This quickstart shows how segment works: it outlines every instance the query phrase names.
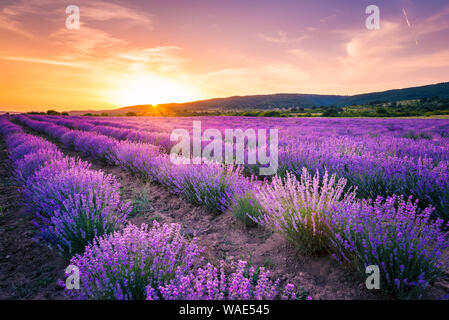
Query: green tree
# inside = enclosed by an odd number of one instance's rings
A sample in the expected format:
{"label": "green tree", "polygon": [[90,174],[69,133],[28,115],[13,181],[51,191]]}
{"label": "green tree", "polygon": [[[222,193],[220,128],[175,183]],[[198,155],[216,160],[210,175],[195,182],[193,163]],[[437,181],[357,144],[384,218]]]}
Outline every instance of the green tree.
{"label": "green tree", "polygon": [[62,114],[54,110],[49,110],[45,113],[48,115],[60,115]]}
{"label": "green tree", "polygon": [[326,110],[322,113],[322,117],[338,117],[339,114],[338,111],[333,108],[332,109],[328,109]]}
{"label": "green tree", "polygon": [[379,115],[384,116],[388,115],[388,111],[384,108],[383,107],[379,107],[377,108],[376,109],[376,113]]}
{"label": "green tree", "polygon": [[260,114],[260,116],[267,117],[280,117],[281,115],[282,114],[278,111],[277,111],[271,110],[273,111],[267,111]]}

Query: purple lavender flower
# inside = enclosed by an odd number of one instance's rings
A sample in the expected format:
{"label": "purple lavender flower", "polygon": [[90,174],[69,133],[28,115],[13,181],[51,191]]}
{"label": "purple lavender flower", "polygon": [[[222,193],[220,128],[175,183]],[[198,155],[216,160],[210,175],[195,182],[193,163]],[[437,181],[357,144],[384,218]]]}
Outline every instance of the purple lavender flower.
{"label": "purple lavender flower", "polygon": [[[162,299],[169,300],[269,300],[278,299],[293,300],[298,299],[294,284],[287,284],[282,288],[279,280],[272,281],[269,277],[271,273],[263,268],[258,269],[248,266],[248,263],[240,260],[229,275],[225,275],[223,268],[218,269],[209,263],[204,267],[197,268],[195,271],[187,274],[179,270],[176,271],[175,276],[168,284],[159,286],[158,289],[161,295]],[[155,298],[155,292],[151,286],[147,290],[147,299],[152,300]]]}
{"label": "purple lavender flower", "polygon": [[[201,251],[196,243],[196,239],[188,240],[181,235],[179,224],[167,224],[161,225],[154,221],[152,229],[144,224],[139,228],[131,224],[125,227],[122,231],[96,238],[86,249],[84,254],[74,256],[69,263],[80,268],[81,290],[67,290],[68,294],[80,299],[145,299],[148,293],[154,299],[158,299],[157,288],[165,284],[174,278],[176,272],[184,274],[188,273],[192,267],[197,266],[201,261],[200,255]],[[146,288],[150,284],[151,288]]]}
{"label": "purple lavender flower", "polygon": [[26,134],[19,127],[0,117],[0,131],[5,134],[11,160],[14,164],[17,181],[21,184],[23,197],[28,208],[37,215],[35,224],[40,230],[40,237],[50,242],[63,256],[70,258],[73,254],[82,252],[87,244],[95,237],[115,230],[124,223],[125,219],[131,208],[129,204],[121,201],[120,196],[120,186],[113,176],[105,174],[101,171],[90,170],[90,165],[86,162],[64,156],[55,145],[41,138]]}
{"label": "purple lavender flower", "polygon": [[304,168],[300,181],[288,171],[285,180],[278,176],[274,177],[271,182],[261,187],[255,198],[263,209],[264,215],[254,220],[265,226],[270,227],[279,232],[308,254],[318,254],[328,251],[329,243],[328,239],[332,234],[332,226],[329,222],[329,214],[328,210],[338,203],[352,203],[356,197],[354,192],[344,193],[346,182],[343,178],[337,181],[335,175],[329,177],[327,171],[321,180],[318,172],[313,178]]}
{"label": "purple lavender flower", "polygon": [[339,237],[335,237],[333,243],[333,250],[341,261],[354,264],[364,276],[366,265],[378,265],[381,272],[381,289],[401,298],[414,297],[419,297],[428,284],[441,277],[443,270],[449,266],[449,258],[442,253],[449,247],[448,234],[442,231],[443,221],[439,219],[435,220],[431,219],[433,208],[422,210],[411,199],[405,200],[401,197],[394,196],[384,199],[380,197],[374,201],[371,200],[338,205],[333,208],[332,222],[335,231]]}

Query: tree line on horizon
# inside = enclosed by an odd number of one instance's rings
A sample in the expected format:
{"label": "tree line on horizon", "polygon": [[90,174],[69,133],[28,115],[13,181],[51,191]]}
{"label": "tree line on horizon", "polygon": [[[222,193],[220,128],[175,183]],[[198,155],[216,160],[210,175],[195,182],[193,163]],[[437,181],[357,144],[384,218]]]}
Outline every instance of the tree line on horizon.
{"label": "tree line on horizon", "polygon": [[[259,117],[359,117],[402,117],[421,116],[426,117],[440,115],[449,115],[449,98],[445,99],[438,97],[422,98],[422,99],[393,102],[375,101],[364,104],[345,107],[333,106],[320,106],[304,107],[298,106],[277,108],[273,110],[266,110],[262,109],[258,110],[253,109],[231,110],[190,110],[186,109],[166,111],[166,113],[156,114],[141,113],[130,111],[120,115],[129,117],[136,116],[173,116],[177,117],[186,116],[236,116]],[[29,112],[26,114],[52,115],[69,116],[69,112],[60,112],[53,110],[49,110],[45,112]],[[104,112],[100,113],[93,113],[89,112],[82,115],[85,116],[102,116],[100,117],[115,116]]]}

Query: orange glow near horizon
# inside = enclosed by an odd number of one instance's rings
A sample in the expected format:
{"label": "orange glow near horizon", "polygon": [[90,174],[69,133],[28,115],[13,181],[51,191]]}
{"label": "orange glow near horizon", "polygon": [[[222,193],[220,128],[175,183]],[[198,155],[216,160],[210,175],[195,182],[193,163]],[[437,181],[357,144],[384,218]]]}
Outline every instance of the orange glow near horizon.
{"label": "orange glow near horizon", "polygon": [[179,103],[191,101],[195,99],[199,96],[194,88],[189,88],[186,84],[178,83],[170,79],[165,79],[159,76],[147,74],[121,80],[120,80],[116,90],[112,92],[110,99],[118,105],[124,106],[127,105],[139,105],[150,104],[154,105],[166,103]]}

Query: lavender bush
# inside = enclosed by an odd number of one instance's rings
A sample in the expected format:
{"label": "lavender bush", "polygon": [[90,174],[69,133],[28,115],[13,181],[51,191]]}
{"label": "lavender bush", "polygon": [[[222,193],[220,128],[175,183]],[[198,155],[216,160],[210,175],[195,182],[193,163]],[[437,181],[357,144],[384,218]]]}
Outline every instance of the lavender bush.
{"label": "lavender bush", "polygon": [[200,255],[201,251],[196,243],[196,239],[188,240],[181,235],[179,224],[167,224],[161,225],[154,221],[152,229],[144,224],[139,228],[134,225],[130,224],[121,231],[95,239],[85,250],[82,255],[77,255],[71,259],[70,264],[78,267],[80,271],[81,286],[80,290],[67,290],[67,293],[78,299],[146,299],[148,285],[155,289],[173,279],[176,272],[187,273],[201,261]]}
{"label": "lavender bush", "polygon": [[57,147],[53,144],[41,138],[30,135],[24,134],[16,134],[6,139],[7,143],[10,154],[11,161],[15,162],[23,159],[26,155],[37,152],[41,150],[51,150],[57,153]]}
{"label": "lavender bush", "polygon": [[232,273],[227,276],[222,267],[220,270],[208,263],[204,268],[199,268],[188,274],[183,273],[182,270],[177,270],[174,278],[169,284],[161,286],[156,290],[151,286],[147,286],[147,300],[157,300],[161,295],[163,300],[272,300],[276,299],[291,300],[295,300],[301,297],[296,294],[294,285],[288,284],[283,288],[281,288],[279,279],[274,281],[269,278],[270,272],[262,267],[260,268],[249,267],[246,261],[239,261],[237,266]]}
{"label": "lavender bush", "polygon": [[25,155],[23,159],[17,161],[16,163],[15,174],[18,180],[22,183],[26,183],[27,179],[44,166],[55,159],[63,159],[63,154],[59,150],[51,149],[41,149],[37,151],[26,155]]}
{"label": "lavender bush", "polygon": [[430,207],[423,210],[418,209],[417,203],[397,196],[393,196],[386,199],[379,197],[374,201],[367,201],[339,204],[333,208],[331,221],[336,232],[334,239],[332,239],[334,255],[338,260],[355,266],[365,276],[366,266],[373,265],[379,266],[381,273],[381,290],[401,298],[419,298],[426,287],[442,275],[442,271],[448,267],[448,257],[444,255],[444,251],[449,247],[448,234],[441,231],[443,221],[439,219],[435,221],[431,220],[432,208]]}
{"label": "lavender bush", "polygon": [[247,191],[244,195],[236,197],[234,204],[231,208],[231,211],[234,216],[248,227],[253,227],[257,225],[256,221],[263,213],[263,208],[258,202],[255,195],[251,192]]}
{"label": "lavender bush", "polygon": [[140,227],[130,224],[121,231],[95,239],[86,249],[82,255],[77,255],[71,259],[70,264],[79,267],[81,281],[80,290],[65,290],[69,296],[79,299],[132,299],[136,300],[147,299],[156,300],[163,299],[167,300],[180,299],[228,299],[232,300],[243,299],[294,299],[298,297],[293,284],[287,284],[282,290],[279,285],[279,280],[273,281],[269,279],[269,271],[248,266],[246,262],[240,261],[238,265],[230,275],[226,276],[222,268],[220,272],[210,264],[204,265],[200,256],[202,251],[197,245],[195,238],[189,240],[182,236],[179,224],[160,224],[155,221],[152,228],[144,224]]}
{"label": "lavender bush", "polygon": [[126,220],[127,216],[131,210],[130,205],[120,203],[120,199],[113,194],[113,198],[105,201],[103,191],[104,190],[94,189],[87,194],[81,193],[71,195],[64,201],[61,209],[54,211],[52,216],[41,225],[41,233],[46,236],[49,241],[54,244],[60,253],[68,259],[77,253],[83,252],[85,247],[96,237],[105,234],[111,233],[119,228]]}
{"label": "lavender bush", "polygon": [[114,177],[110,175],[106,175],[101,171],[90,170],[90,165],[86,162],[64,156],[55,145],[41,138],[26,134],[19,127],[0,117],[0,131],[6,135],[6,140],[10,153],[10,157],[15,167],[15,172],[17,180],[20,184],[25,203],[31,211],[35,212],[37,218],[34,223],[40,230],[39,236],[55,247],[64,257],[69,258],[76,253],[82,252],[85,246],[95,237],[116,230],[124,221],[130,210],[129,203],[123,203],[120,199],[119,185]]}
{"label": "lavender bush", "polygon": [[89,163],[69,158],[63,158],[48,163],[28,179],[23,189],[24,197],[29,207],[36,212],[38,219],[36,224],[40,229],[43,238],[51,243],[66,257],[70,258],[73,254],[82,252],[85,246],[96,236],[114,231],[124,222],[131,209],[129,203],[123,203],[120,198],[119,184],[113,176],[105,174],[101,171],[91,171]]}
{"label": "lavender bush", "polygon": [[213,212],[223,212],[231,206],[232,201],[237,194],[242,194],[245,186],[249,186],[250,181],[240,176],[241,168],[232,166],[223,166],[219,164],[214,164],[193,165],[182,165],[174,166],[176,173],[176,183],[180,194],[183,194],[188,201],[195,204],[204,206]]}
{"label": "lavender bush", "polygon": [[2,116],[1,118],[0,116],[0,132],[3,136],[8,137],[13,135],[14,134],[22,134],[23,132],[23,130],[19,127],[10,122],[7,118]]}
{"label": "lavender bush", "polygon": [[327,252],[329,244],[329,239],[333,232],[332,227],[329,221],[328,210],[338,203],[351,203],[355,197],[355,192],[343,193],[346,183],[344,179],[336,180],[335,175],[329,176],[326,171],[321,180],[319,172],[312,177],[305,168],[299,181],[293,174],[287,173],[286,178],[276,177],[256,194],[256,199],[263,209],[264,215],[255,220],[261,224],[275,229],[296,245],[304,254],[319,254]]}

